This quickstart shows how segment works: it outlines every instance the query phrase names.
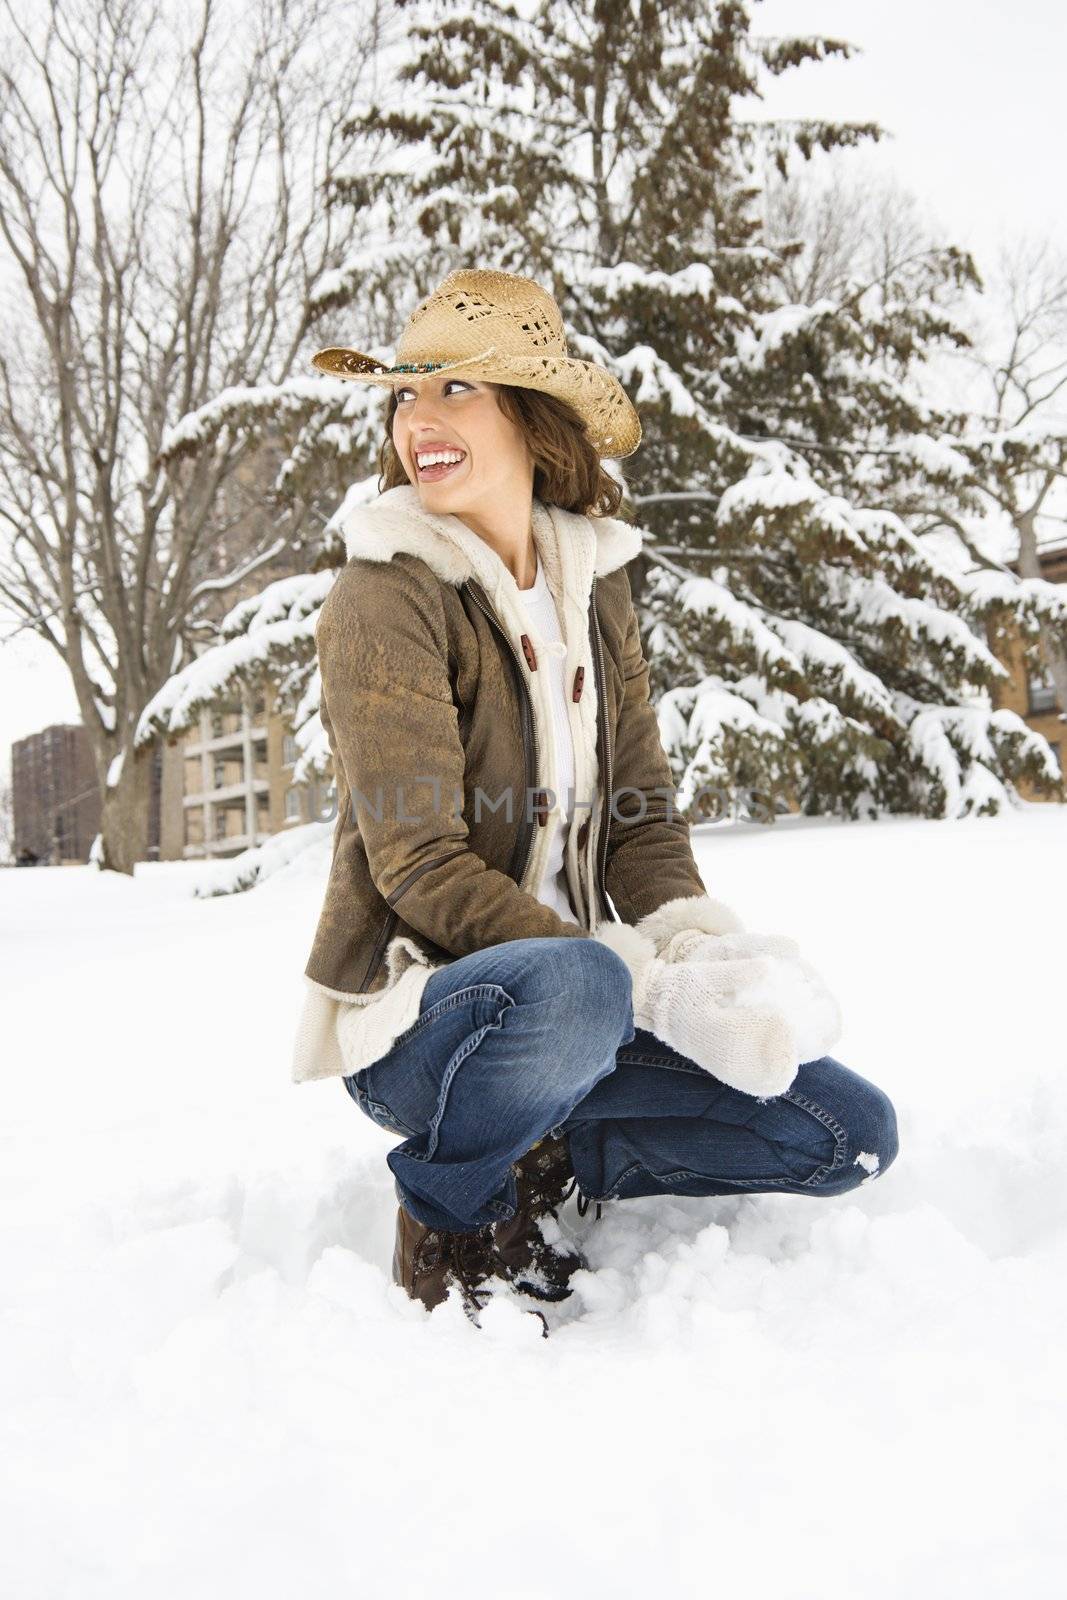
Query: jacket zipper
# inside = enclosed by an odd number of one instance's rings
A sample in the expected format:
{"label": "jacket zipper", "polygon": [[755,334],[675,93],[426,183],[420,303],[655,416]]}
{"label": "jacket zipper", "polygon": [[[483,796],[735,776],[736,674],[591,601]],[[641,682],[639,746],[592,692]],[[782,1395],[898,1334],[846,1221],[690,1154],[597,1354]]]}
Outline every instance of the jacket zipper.
{"label": "jacket zipper", "polygon": [[428,870],[464,852],[465,846],[422,864],[413,870],[387,898],[387,902],[391,908],[372,953],[361,987],[361,992],[366,990],[379,968],[390,938],[399,918],[399,914],[395,909],[396,902],[415,880]]}
{"label": "jacket zipper", "polygon": [[395,906],[396,902],[410,886],[416,880],[428,870],[452,858],[457,855],[465,852],[467,846],[462,846],[430,861],[422,864],[409,873],[399,886],[391,892],[387,899],[389,906]]}
{"label": "jacket zipper", "polygon": [[385,948],[398,920],[399,913],[394,908],[387,915],[380,934],[371,956],[358,992],[365,992],[369,987],[372,980],[376,975],[382,960]]}
{"label": "jacket zipper", "polygon": [[[604,674],[599,623],[596,605],[596,574],[593,575],[590,602],[590,633],[597,700],[597,741],[602,809],[594,862],[596,887],[600,900],[600,911],[605,920],[614,920],[608,905],[606,889],[606,853],[610,815],[610,775],[607,745],[604,687]],[[603,798],[608,796],[608,809],[603,806]]]}

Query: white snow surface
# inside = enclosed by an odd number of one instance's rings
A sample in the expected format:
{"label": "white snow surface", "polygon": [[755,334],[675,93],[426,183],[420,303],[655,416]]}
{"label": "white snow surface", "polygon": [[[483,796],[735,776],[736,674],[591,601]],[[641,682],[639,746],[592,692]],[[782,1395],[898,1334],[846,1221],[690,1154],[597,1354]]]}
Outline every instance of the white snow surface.
{"label": "white snow surface", "polygon": [[26,1600],[167,1600],[355,1594],[392,1600],[488,1593],[506,1600],[743,1594],[760,1598],[1052,1595],[1063,1581],[1064,1329],[1067,1324],[1067,1093],[1062,973],[1067,808],[1033,804],[1000,818],[709,824],[693,831],[705,884],[757,930],[792,934],[842,1003],[846,1029],[833,1055],[887,1089],[899,1109],[900,1156],[848,1195],[640,1199],[564,1216],[592,1263],[569,1303],[548,1309],[549,1339],[517,1298],[494,1301],[479,1332],[452,1302],[429,1315],[389,1281],[395,1198],[384,1156],[393,1141],[361,1114],[338,1080],[291,1085],[288,1055],[329,852],[325,834],[246,894],[194,897],[204,868],[182,863],[141,865],[132,879],[76,866],[0,873],[0,951],[6,983],[0,1298],[0,1592]]}

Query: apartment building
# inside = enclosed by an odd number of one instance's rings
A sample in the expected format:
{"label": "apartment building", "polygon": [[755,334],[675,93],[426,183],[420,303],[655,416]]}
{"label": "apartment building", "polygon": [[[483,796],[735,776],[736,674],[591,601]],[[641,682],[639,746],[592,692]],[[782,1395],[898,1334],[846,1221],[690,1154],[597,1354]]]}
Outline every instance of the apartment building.
{"label": "apartment building", "polygon": [[98,830],[101,806],[99,785],[88,737],[80,722],[51,725],[11,744],[14,861],[30,865],[88,862],[91,844]]}
{"label": "apartment building", "polygon": [[230,696],[201,713],[197,727],[164,749],[161,818],[161,855],[163,859],[214,859],[235,855],[296,824],[332,817],[333,785],[322,780],[295,786],[292,779],[298,752],[290,723],[276,708],[274,692],[269,685],[252,694]]}
{"label": "apartment building", "polygon": [[[1059,704],[1051,675],[1045,670],[1027,669],[1017,643],[999,644],[995,653],[1011,673],[1010,680],[994,691],[995,705],[1015,711],[1031,727],[1049,742],[1062,774],[1067,753],[1067,723],[1063,719],[1064,708]],[[1041,576],[1048,582],[1067,585],[1067,543],[1044,548],[1040,553]],[[1025,798],[1037,800],[1045,798],[1023,782],[1018,787]],[[1018,572],[1017,563],[1011,563],[1012,570]]]}

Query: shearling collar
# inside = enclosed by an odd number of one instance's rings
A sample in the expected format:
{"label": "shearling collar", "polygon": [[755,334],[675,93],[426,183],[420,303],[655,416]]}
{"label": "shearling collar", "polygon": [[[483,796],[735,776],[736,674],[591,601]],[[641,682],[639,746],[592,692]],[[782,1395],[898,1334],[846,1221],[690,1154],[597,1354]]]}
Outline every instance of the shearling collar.
{"label": "shearling collar", "polygon": [[[424,510],[416,485],[406,484],[392,488],[371,501],[344,511],[339,520],[348,556],[384,562],[400,551],[421,557],[442,580],[458,587],[470,577],[480,583],[503,617],[515,616],[514,606],[523,604],[513,576],[494,550],[457,516]],[[593,575],[605,575],[632,559],[642,549],[642,531],[616,518],[586,516],[550,506],[535,497],[532,503],[532,532],[547,583],[555,599],[566,641],[585,631]]]}

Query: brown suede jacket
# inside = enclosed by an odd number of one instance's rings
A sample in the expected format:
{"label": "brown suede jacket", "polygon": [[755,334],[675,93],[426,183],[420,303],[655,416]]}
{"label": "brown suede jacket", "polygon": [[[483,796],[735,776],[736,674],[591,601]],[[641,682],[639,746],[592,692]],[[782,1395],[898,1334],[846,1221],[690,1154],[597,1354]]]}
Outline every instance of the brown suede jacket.
{"label": "brown suede jacket", "polygon": [[[575,803],[564,863],[575,925],[536,898],[557,805],[548,680],[513,577],[494,551],[457,518],[423,511],[416,487],[405,485],[357,507],[342,521],[350,557],[322,605],[315,629],[321,676],[320,715],[332,752],[338,802],[331,871],[305,975],[309,987],[335,1004],[301,1029],[293,1077],[325,1076],[372,1060],[418,1012],[417,997],[430,971],[457,957],[506,940],[536,936],[583,937],[611,919],[637,925],[671,900],[706,895],[660,737],[625,564],[640,550],[641,532],[618,519],[584,517],[533,501],[533,534],[568,645],[564,667],[575,756]],[[392,990],[403,975],[410,981],[384,1026],[373,1027],[339,1055],[333,1050],[336,1011]]]}

